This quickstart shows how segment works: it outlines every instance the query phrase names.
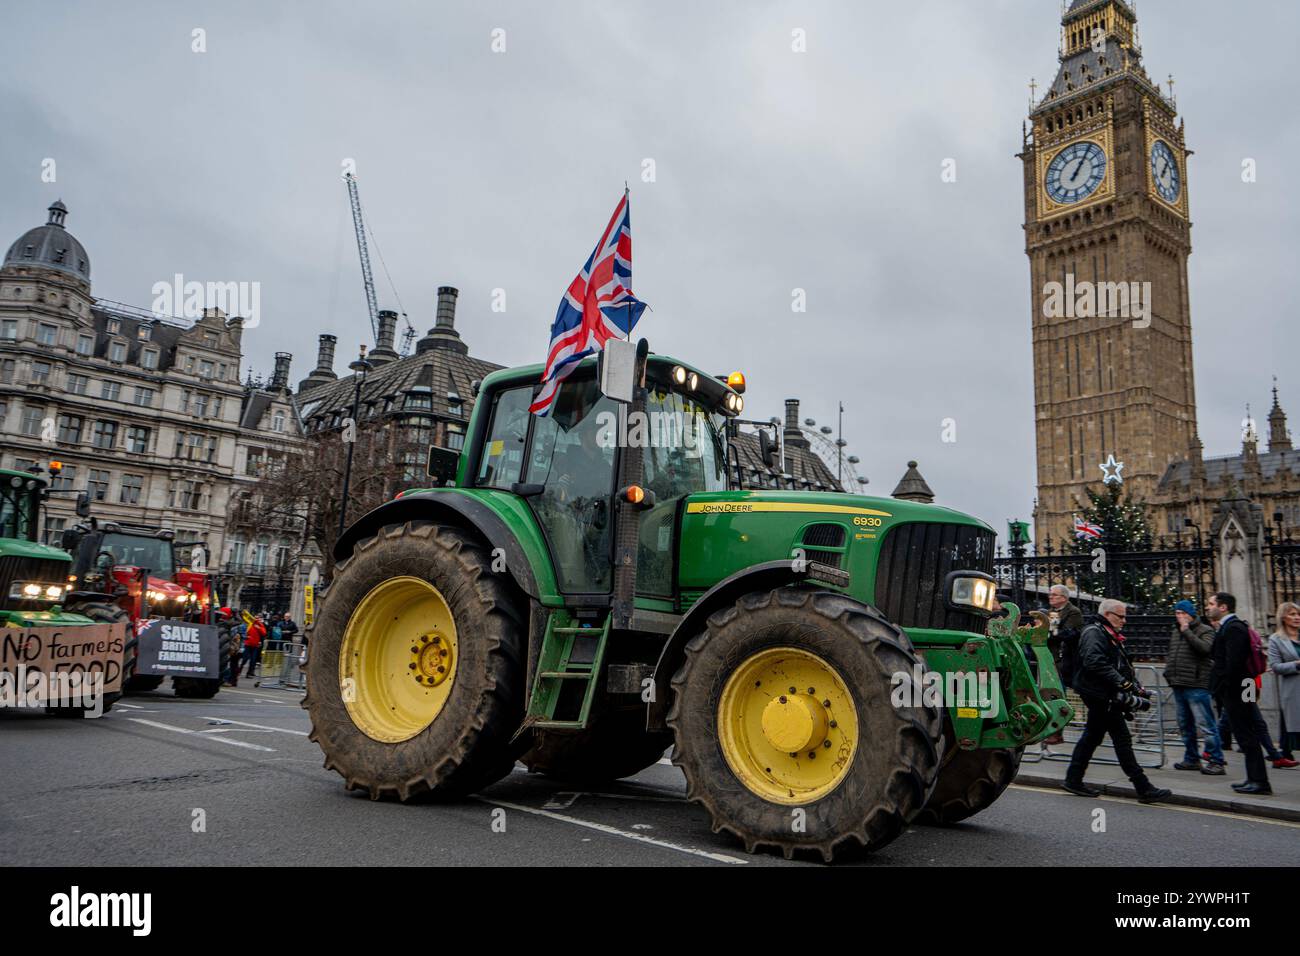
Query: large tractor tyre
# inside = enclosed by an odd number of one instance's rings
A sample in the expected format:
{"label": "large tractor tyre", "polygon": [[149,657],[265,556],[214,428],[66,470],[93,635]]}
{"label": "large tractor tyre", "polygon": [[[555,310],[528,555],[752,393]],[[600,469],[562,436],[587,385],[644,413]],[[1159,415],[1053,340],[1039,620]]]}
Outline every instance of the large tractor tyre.
{"label": "large tractor tyre", "polygon": [[954,824],[984,810],[998,799],[1016,777],[1024,751],[1024,747],[999,749],[956,750],[940,770],[938,782],[929,800],[917,819],[918,823],[944,826]]}
{"label": "large tractor tyre", "polygon": [[600,783],[632,776],[657,763],[673,741],[669,732],[651,732],[646,730],[646,712],[644,704],[632,707],[604,710],[596,714],[586,730],[568,734],[552,731],[535,731],[532,746],[520,759],[530,770],[553,778],[583,783]]}
{"label": "large tractor tyre", "polygon": [[[714,832],[730,831],[751,853],[761,846],[779,847],[788,859],[801,850],[817,851],[827,863],[841,850],[881,848],[897,837],[921,810],[934,788],[944,748],[941,709],[925,703],[915,677],[925,667],[905,634],[872,608],[836,592],[784,588],[751,594],[708,618],[705,631],[686,644],[684,662],[672,680],[674,696],[667,720],[675,735],[673,762],[685,772],[688,800],[702,804],[711,814]],[[893,706],[894,684],[912,695]]]}
{"label": "large tractor tyre", "polygon": [[231,633],[229,626],[221,625],[218,631],[218,677],[214,679],[183,677],[173,677],[173,687],[177,697],[191,699],[210,699],[216,696],[221,686],[221,671],[225,666],[229,656]]}
{"label": "large tractor tyre", "polygon": [[[125,693],[128,675],[134,671],[136,641],[129,614],[117,604],[105,602],[92,602],[65,608],[70,613],[76,613],[90,618],[98,623],[125,623],[125,641],[123,657],[123,668],[120,686],[121,690],[105,694],[102,713],[108,713],[112,707]],[[46,707],[46,713],[54,716],[80,718],[92,716],[93,712],[83,707]]]}
{"label": "large tractor tyre", "polygon": [[366,790],[372,799],[394,795],[404,801],[420,795],[455,797],[481,790],[508,774],[527,739],[511,743],[523,717],[526,632],[508,576],[492,572],[488,550],[462,530],[428,523],[393,525],[357,545],[353,555],[339,565],[312,638],[304,703],[313,721],[310,736],[324,751],[324,766],[341,774],[350,789]]}

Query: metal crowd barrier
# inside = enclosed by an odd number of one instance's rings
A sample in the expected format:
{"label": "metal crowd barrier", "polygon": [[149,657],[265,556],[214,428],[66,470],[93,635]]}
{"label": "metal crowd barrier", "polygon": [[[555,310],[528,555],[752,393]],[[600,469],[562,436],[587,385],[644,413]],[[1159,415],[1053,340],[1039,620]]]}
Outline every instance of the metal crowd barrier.
{"label": "metal crowd barrier", "polygon": [[[1133,741],[1133,750],[1140,766],[1153,769],[1162,767],[1166,760],[1166,746],[1165,705],[1171,701],[1172,694],[1169,688],[1160,686],[1159,671],[1164,665],[1150,664],[1134,664],[1136,680],[1153,692],[1150,710],[1138,712],[1134,720],[1128,722]],[[1052,752],[1043,752],[1038,745],[1030,745],[1022,758],[1022,762],[1035,762],[1045,760],[1069,762],[1074,745],[1081,737],[1086,721],[1086,706],[1076,692],[1067,689],[1067,700],[1075,710],[1074,718],[1063,731],[1064,743],[1050,746]],[[1109,735],[1107,735],[1093,757],[1091,763],[1118,765]],[[1144,672],[1149,672],[1149,679],[1143,677]]]}
{"label": "metal crowd barrier", "polygon": [[254,682],[254,687],[261,687],[305,690],[305,646],[302,642],[266,640],[263,644],[259,676]]}

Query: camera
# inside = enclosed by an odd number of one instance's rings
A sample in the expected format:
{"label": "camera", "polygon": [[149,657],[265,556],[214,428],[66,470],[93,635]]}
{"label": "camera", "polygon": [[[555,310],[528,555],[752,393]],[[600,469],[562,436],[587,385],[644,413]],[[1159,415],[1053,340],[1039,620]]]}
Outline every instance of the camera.
{"label": "camera", "polygon": [[1150,710],[1152,693],[1139,685],[1135,685],[1117,691],[1113,699],[1113,703],[1124,715],[1126,719],[1133,719],[1138,712],[1144,712]]}

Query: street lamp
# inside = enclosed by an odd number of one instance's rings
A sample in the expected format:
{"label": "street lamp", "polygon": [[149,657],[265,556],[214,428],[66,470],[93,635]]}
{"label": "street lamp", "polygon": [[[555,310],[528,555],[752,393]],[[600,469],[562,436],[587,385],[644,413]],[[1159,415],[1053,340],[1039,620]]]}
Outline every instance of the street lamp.
{"label": "street lamp", "polygon": [[372,366],[366,358],[366,346],[361,344],[358,359],[349,364],[349,369],[354,372],[354,400],[351,413],[352,431],[351,440],[348,444],[340,510],[338,535],[341,539],[345,529],[350,483],[356,437],[357,421],[361,392],[366,373]]}

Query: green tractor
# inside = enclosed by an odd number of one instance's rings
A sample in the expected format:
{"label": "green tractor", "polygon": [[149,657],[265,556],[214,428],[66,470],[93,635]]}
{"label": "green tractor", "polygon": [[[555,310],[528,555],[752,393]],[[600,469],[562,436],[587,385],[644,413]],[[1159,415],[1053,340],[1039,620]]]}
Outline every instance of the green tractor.
{"label": "green tractor", "polygon": [[[101,623],[128,622],[125,612],[96,616],[64,610],[73,592],[71,559],[67,552],[38,542],[40,508],[49,493],[45,478],[33,473],[0,469],[0,626],[7,628],[76,628]],[[86,708],[50,706],[48,712],[64,716],[85,716]],[[106,670],[123,666],[119,653],[103,662]],[[113,692],[104,697],[103,712],[107,712],[121,693]],[[131,641],[129,630],[124,639]]]}
{"label": "green tractor", "polygon": [[[440,486],[406,492],[356,521],[335,545],[336,569],[312,635],[305,702],[327,766],[373,798],[461,797],[492,785],[521,761],[531,770],[568,781],[593,782],[630,776],[660,760],[668,746],[694,800],[746,847],[818,852],[828,862],[842,849],[883,847],[913,821],[949,824],[988,807],[1014,779],[1023,748],[1061,729],[1072,717],[1041,632],[994,625],[993,530],[978,520],[943,507],[849,494],[744,488],[734,444],[743,405],[743,376],[716,377],[671,358],[649,354],[643,341],[621,375],[607,352],[583,362],[564,382],[549,416],[530,414],[541,366],[495,371],[481,383],[462,452],[431,448],[429,470]],[[759,434],[762,455],[775,451],[765,432]]]}

